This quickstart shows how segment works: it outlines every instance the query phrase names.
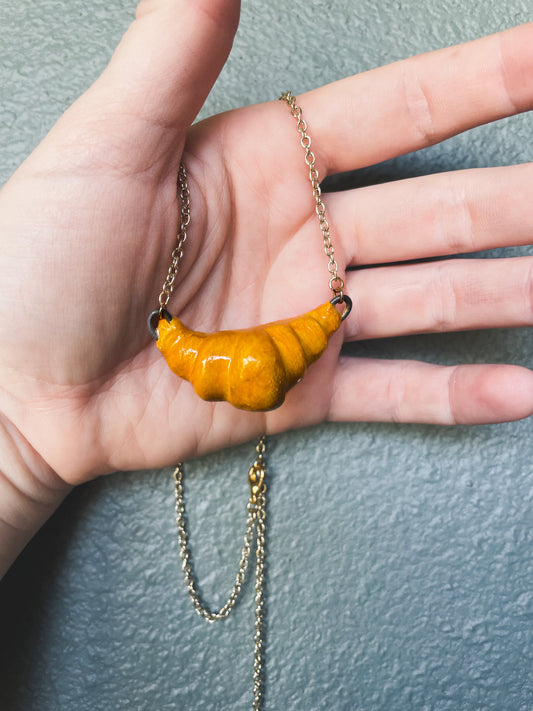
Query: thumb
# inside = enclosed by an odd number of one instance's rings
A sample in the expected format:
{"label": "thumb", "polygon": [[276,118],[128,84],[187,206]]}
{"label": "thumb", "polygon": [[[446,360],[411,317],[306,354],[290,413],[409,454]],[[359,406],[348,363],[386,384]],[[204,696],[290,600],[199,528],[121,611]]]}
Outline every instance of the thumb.
{"label": "thumb", "polygon": [[70,144],[98,146],[96,151],[77,151],[75,159],[98,161],[141,172],[156,166],[170,173],[177,169],[175,163],[183,147],[186,131],[198,113],[228,56],[238,24],[240,0],[142,0],[137,9],[137,17],[122,39],[109,64],[97,81],[64,114],[39,148],[41,164],[48,145],[49,159],[55,166],[57,161],[57,140],[64,147],[65,134]]}
{"label": "thumb", "polygon": [[187,129],[197,115],[228,56],[238,24],[240,4],[239,0],[142,0],[137,9],[137,16],[116,50],[108,67],[98,82],[112,93],[113,104],[126,113],[130,113],[158,126]]}
{"label": "thumb", "polygon": [[102,166],[118,168],[121,173],[143,173],[154,168],[166,176],[175,173],[187,130],[199,111],[224,64],[230,51],[239,20],[240,0],[142,0],[137,9],[137,17],[125,34],[102,75],[62,116],[38,148],[23,164],[28,169],[37,162],[39,173],[46,164],[50,170],[65,169],[70,160],[76,169],[89,163],[91,168]]}

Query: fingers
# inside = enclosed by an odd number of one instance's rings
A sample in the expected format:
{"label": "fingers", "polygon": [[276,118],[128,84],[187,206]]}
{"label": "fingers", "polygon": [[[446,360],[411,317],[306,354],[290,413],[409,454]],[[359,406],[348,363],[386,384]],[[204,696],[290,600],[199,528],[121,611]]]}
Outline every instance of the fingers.
{"label": "fingers", "polygon": [[533,232],[533,203],[531,199],[531,187],[533,183],[533,163],[511,167],[465,170],[427,176],[326,195],[327,209],[335,236],[342,244],[346,262],[352,265],[392,262],[491,249],[501,247],[531,244]]}
{"label": "fingers", "polygon": [[439,332],[487,328],[533,326],[533,258],[521,257],[507,259],[447,260],[428,263],[375,268],[347,273],[346,292],[355,301],[352,313],[345,323],[345,339],[358,340],[418,333]]}
{"label": "fingers", "polygon": [[533,412],[533,372],[519,366],[499,365],[481,365],[441,366],[411,361],[391,361],[383,360],[342,358],[338,370],[328,418],[333,421],[368,421],[413,422],[437,424],[485,424],[516,420],[530,416]]}
{"label": "fingers", "polygon": [[428,146],[474,126],[533,108],[533,23],[461,45],[422,55],[342,80],[303,95],[297,99],[308,121],[321,176],[366,166],[401,154]]}

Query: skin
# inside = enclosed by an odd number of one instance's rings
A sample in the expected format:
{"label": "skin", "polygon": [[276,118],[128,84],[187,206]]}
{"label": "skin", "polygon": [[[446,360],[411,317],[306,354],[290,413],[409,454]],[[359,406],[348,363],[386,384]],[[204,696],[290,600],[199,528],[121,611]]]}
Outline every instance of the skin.
{"label": "skin", "polygon": [[[181,157],[189,174],[192,217],[176,290],[168,309],[199,331],[246,327],[300,314],[329,299],[327,270],[302,151],[287,105],[276,101],[222,114],[189,128],[229,53],[239,13],[237,0],[144,0],[104,74],[66,113],[0,192],[0,335],[0,574],[74,485],[115,470],[158,467],[258,436],[327,420],[427,422],[441,424],[495,423],[527,417],[533,413],[533,373],[513,365],[463,365],[444,367],[415,362],[341,358],[339,353],[343,340],[478,328],[532,325],[533,258],[443,261],[380,267],[348,273],[345,284],[355,306],[324,355],[279,409],[265,414],[236,411],[225,403],[207,404],[171,373],[145,328],[146,315],[156,306],[177,230],[176,174]],[[364,166],[438,142],[463,129],[533,108],[533,24],[467,44],[423,55],[335,83],[298,97],[311,134],[320,176]],[[370,265],[531,243],[533,166],[523,165],[430,176],[324,196],[339,266]]]}

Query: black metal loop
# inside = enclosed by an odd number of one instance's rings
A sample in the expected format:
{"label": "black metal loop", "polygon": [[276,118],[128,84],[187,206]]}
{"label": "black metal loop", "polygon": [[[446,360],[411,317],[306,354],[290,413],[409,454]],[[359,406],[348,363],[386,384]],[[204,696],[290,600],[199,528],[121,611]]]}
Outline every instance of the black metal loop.
{"label": "black metal loop", "polygon": [[345,304],[345,307],[341,315],[341,321],[345,320],[351,311],[352,307],[352,301],[350,297],[345,294],[336,296],[329,302],[333,305],[340,304]]}
{"label": "black metal loop", "polygon": [[165,318],[170,324],[172,318],[171,314],[165,309],[157,309],[152,311],[148,317],[147,323],[149,332],[154,340],[157,341],[159,337],[157,326],[161,318]]}

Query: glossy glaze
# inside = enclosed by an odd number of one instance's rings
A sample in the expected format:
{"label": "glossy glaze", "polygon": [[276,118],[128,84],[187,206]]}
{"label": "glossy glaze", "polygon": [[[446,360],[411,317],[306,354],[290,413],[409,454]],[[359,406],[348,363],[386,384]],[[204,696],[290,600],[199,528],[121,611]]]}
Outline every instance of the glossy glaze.
{"label": "glossy glaze", "polygon": [[254,411],[268,411],[281,405],[288,390],[302,378],[308,366],[320,357],[327,346],[329,337],[336,331],[341,322],[341,316],[331,303],[327,302],[316,309],[296,318],[247,329],[203,333],[190,330],[175,317],[169,322],[163,318],[159,320],[157,345],[173,372],[192,383],[197,394],[206,401],[226,400],[239,409]]}

